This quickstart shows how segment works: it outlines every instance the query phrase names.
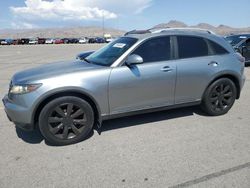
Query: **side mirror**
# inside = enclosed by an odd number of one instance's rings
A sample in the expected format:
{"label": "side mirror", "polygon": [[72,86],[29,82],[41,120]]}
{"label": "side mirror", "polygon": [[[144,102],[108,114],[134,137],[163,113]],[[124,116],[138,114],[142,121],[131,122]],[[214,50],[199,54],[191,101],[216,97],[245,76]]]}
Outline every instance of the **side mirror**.
{"label": "side mirror", "polygon": [[140,56],[135,54],[131,54],[133,55],[129,55],[127,58],[126,63],[128,66],[135,64],[142,64],[143,62],[143,58]]}

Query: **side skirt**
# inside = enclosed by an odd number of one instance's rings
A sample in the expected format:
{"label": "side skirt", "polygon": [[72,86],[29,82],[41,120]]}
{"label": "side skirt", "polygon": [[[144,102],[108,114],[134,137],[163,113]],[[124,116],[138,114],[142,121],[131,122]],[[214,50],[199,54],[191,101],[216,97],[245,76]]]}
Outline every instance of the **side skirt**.
{"label": "side skirt", "polygon": [[132,111],[123,113],[114,114],[102,116],[102,120],[106,120],[118,118],[127,116],[131,116],[141,114],[149,113],[153,112],[162,111],[166,110],[179,108],[183,107],[194,106],[198,105],[202,102],[200,101],[194,101],[196,102],[191,102],[187,103],[179,104],[168,106],[153,108],[140,110],[136,111]]}

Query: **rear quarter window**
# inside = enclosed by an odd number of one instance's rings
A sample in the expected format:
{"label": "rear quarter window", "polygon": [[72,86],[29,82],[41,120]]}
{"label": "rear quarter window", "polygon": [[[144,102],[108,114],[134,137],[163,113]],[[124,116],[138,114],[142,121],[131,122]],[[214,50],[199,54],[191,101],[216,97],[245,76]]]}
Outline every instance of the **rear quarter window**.
{"label": "rear quarter window", "polygon": [[205,56],[209,55],[208,48],[208,46],[205,40],[206,39],[200,38],[202,37],[188,36],[177,36],[178,46],[179,59],[180,58],[188,58]]}
{"label": "rear quarter window", "polygon": [[229,53],[226,49],[217,43],[210,40],[208,40],[209,44],[212,49],[212,55],[218,55],[225,54]]}

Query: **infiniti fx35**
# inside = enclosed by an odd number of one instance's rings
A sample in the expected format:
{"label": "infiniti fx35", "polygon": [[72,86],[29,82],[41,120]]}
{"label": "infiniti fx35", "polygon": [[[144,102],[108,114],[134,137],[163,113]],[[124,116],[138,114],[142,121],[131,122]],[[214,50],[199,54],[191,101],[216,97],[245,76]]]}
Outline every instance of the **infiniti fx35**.
{"label": "infiniti fx35", "polygon": [[37,127],[48,142],[58,145],[65,145],[75,143],[85,139],[90,133],[94,125],[100,127],[103,120],[138,113],[199,104],[208,115],[214,116],[226,114],[239,97],[245,80],[244,73],[244,58],[233,50],[229,43],[223,38],[206,31],[178,29],[168,29],[160,32],[135,34],[129,34],[115,40],[93,53],[89,53],[86,57],[73,62],[49,64],[16,73],[11,80],[8,93],[3,99],[5,110],[9,119],[21,128],[31,130]]}

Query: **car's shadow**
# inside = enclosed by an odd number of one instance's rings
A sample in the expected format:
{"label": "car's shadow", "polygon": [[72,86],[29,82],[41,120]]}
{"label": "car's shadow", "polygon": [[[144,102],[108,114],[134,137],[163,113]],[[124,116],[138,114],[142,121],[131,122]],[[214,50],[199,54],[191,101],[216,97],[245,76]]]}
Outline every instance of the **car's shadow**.
{"label": "car's shadow", "polygon": [[31,144],[37,144],[42,142],[43,140],[43,138],[39,130],[40,129],[36,129],[33,131],[25,131],[16,126],[16,132],[18,137],[20,138],[24,141]]}
{"label": "car's shadow", "polygon": [[[147,123],[155,122],[165,120],[183,117],[190,116],[196,114],[204,116],[206,116],[206,114],[201,111],[199,107],[200,106],[194,106],[190,107],[185,108],[168,110],[157,112],[143,114],[131,116],[124,117],[105,121],[104,120],[101,130],[97,130],[97,132],[102,132],[117,129],[129,127],[134,126],[144,125]],[[31,144],[38,144],[42,142],[44,140],[39,130],[38,130],[27,132],[17,127],[16,128],[16,132],[19,138],[20,138],[24,141]],[[94,135],[94,131],[92,131],[90,135],[89,135],[87,139],[93,136]],[[46,144],[51,146],[51,144],[47,143]]]}
{"label": "car's shadow", "polygon": [[[38,130],[40,129],[36,129],[32,131],[25,131],[16,126],[16,130],[17,136],[23,140],[24,141],[30,144],[40,144],[44,139],[40,131]],[[92,131],[85,140],[86,140],[93,136],[94,132],[95,131]],[[45,145],[46,144],[50,146],[57,146],[55,145],[54,145],[45,141]]]}
{"label": "car's shadow", "polygon": [[157,122],[159,121],[172,119],[189,116],[196,114],[204,116],[207,116],[204,112],[200,110],[199,106],[194,106],[190,107],[181,108],[177,109],[167,110],[157,112],[147,113],[138,115],[130,116],[104,121],[101,130],[102,132],[117,129],[129,127],[134,126],[144,125],[148,123]]}

